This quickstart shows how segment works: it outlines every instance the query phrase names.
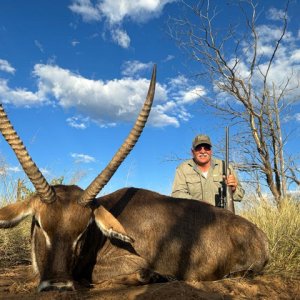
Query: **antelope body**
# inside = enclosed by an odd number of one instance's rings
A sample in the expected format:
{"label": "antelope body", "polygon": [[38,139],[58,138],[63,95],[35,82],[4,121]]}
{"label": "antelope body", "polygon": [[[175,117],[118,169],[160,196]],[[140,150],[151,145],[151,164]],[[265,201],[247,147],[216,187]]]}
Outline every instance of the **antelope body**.
{"label": "antelope body", "polygon": [[156,68],[154,68],[148,94],[143,108],[130,134],[110,163],[96,178],[86,190],[73,186],[60,185],[50,186],[32,160],[20,139],[10,123],[0,104],[0,130],[16,154],[24,170],[38,192],[27,200],[6,206],[0,209],[0,228],[13,227],[29,215],[33,215],[32,230],[32,264],[40,279],[38,290],[43,291],[55,289],[62,290],[73,290],[79,282],[102,282],[106,280],[123,284],[134,285],[168,280],[172,278],[187,280],[213,280],[222,278],[230,273],[251,271],[260,273],[268,259],[268,244],[265,234],[253,224],[241,217],[235,215],[228,211],[197,201],[169,197],[147,190],[132,188],[126,188],[99,198],[95,197],[111,177],[135,144],[144,127],[149,114],[154,95]]}

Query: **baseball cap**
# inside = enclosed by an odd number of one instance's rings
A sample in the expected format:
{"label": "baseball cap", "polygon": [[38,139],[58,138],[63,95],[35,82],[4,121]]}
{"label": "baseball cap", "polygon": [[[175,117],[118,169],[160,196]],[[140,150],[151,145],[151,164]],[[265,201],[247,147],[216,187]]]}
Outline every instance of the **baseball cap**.
{"label": "baseball cap", "polygon": [[210,140],[209,136],[201,134],[199,135],[197,135],[194,139],[192,145],[193,149],[195,149],[198,145],[203,144],[207,144],[211,146],[212,146],[212,144]]}

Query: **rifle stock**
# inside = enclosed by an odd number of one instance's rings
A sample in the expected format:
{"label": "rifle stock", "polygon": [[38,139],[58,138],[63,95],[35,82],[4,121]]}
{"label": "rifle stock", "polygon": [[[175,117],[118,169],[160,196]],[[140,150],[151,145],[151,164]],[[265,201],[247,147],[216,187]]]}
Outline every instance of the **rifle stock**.
{"label": "rifle stock", "polygon": [[[232,189],[230,186],[226,186],[226,195],[225,208],[234,213],[235,213],[233,198]],[[229,162],[229,128],[227,125],[226,130],[226,153],[225,166],[226,178],[228,178],[229,173],[230,175]]]}

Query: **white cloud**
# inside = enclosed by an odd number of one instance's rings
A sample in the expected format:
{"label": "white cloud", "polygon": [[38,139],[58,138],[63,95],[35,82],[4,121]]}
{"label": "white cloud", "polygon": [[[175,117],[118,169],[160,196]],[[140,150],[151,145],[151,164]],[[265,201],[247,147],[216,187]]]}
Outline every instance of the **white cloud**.
{"label": "white cloud", "polygon": [[[45,99],[47,96],[54,96],[60,105],[65,108],[75,108],[80,115],[87,116],[101,126],[115,126],[116,123],[131,122],[136,118],[144,102],[149,85],[149,79],[141,78],[133,78],[129,77],[121,79],[114,79],[109,81],[93,80],[87,79],[57,66],[43,65],[35,65],[34,73],[38,78],[39,92]],[[192,116],[187,112],[186,105],[191,105],[201,96],[207,94],[202,86],[195,86],[185,77],[181,75],[174,79],[170,79],[170,82],[166,85],[156,84],[155,101],[149,119],[149,124],[158,127],[171,125],[178,127],[181,121],[188,121]],[[133,62],[131,72],[134,73],[150,65],[140,63],[136,61]],[[72,119],[73,125],[84,126]]]}
{"label": "white cloud", "polygon": [[1,99],[2,97],[4,103],[8,103],[6,102],[12,103],[17,106],[27,106],[38,105],[44,102],[46,100],[43,98],[41,98],[39,94],[20,88],[13,89],[9,88],[7,80],[3,79],[0,78],[0,91]]}
{"label": "white cloud", "polygon": [[169,91],[173,98],[179,106],[180,105],[191,104],[198,100],[201,97],[206,95],[206,91],[204,87],[205,86],[196,85],[193,83],[186,77],[182,75],[180,75],[176,77],[169,80]]}
{"label": "white cloud", "polygon": [[205,95],[206,93],[204,87],[200,86],[198,86],[196,87],[186,91],[182,94],[182,102],[185,103],[191,103],[197,101],[200,97]]}
{"label": "white cloud", "polygon": [[40,52],[44,53],[44,50],[42,44],[37,40],[35,40],[34,43],[36,47],[40,50]]}
{"label": "white cloud", "polygon": [[[91,122],[95,122],[102,127],[110,127],[115,126],[120,123],[128,122],[132,123],[136,118],[145,100],[149,85],[150,72],[147,72],[148,78],[136,77],[126,77],[119,79],[114,79],[105,81],[101,80],[93,80],[85,78],[68,70],[55,65],[38,64],[34,66],[33,74],[37,81],[37,91],[33,92],[22,89],[15,89],[9,88],[7,81],[0,79],[0,97],[17,106],[29,106],[54,104],[75,112],[74,116],[69,117],[66,121],[68,125],[77,129],[85,129]],[[193,116],[187,112],[187,107],[195,103],[199,97],[206,93],[203,87],[195,85],[188,79],[182,75],[175,78],[170,78],[168,83],[163,85],[158,82],[156,83],[155,98],[152,110],[150,114],[148,124],[152,126],[160,127],[165,126],[180,126],[180,122],[188,120]],[[153,65],[151,62],[146,64],[136,61],[124,63],[123,73],[130,75],[137,74]]]}
{"label": "white cloud", "polygon": [[69,7],[73,12],[81,16],[84,22],[101,21],[104,19],[111,33],[113,41],[124,48],[128,48],[130,44],[130,38],[125,30],[121,28],[122,22],[123,24],[125,20],[135,22],[146,22],[150,19],[159,16],[166,4],[178,1],[176,0],[120,0],[116,1],[108,0],[97,0],[94,5],[90,0],[73,0],[72,4]]}
{"label": "white cloud", "polygon": [[19,166],[14,166],[16,167],[9,167],[7,168],[9,172],[10,171],[14,173],[21,172],[22,171]]}
{"label": "white cloud", "polygon": [[17,173],[22,171],[19,166],[10,167],[8,166],[1,166],[0,169],[0,175],[6,175],[8,173]]}
{"label": "white cloud", "polygon": [[73,0],[72,4],[69,7],[73,12],[78,14],[82,17],[84,21],[89,22],[93,21],[97,21],[101,20],[101,12],[97,7],[92,4],[90,0]]}
{"label": "white cloud", "polygon": [[184,75],[180,75],[174,78],[171,78],[169,82],[171,88],[177,88],[179,86],[187,86],[188,84],[188,80]]}
{"label": "white cloud", "polygon": [[239,61],[239,62],[237,65],[235,59],[233,59],[229,61],[229,65],[232,69],[235,65],[235,70],[237,75],[243,78],[247,78],[250,74],[250,72],[248,68],[248,65],[243,61]]}
{"label": "white cloud", "polygon": [[141,72],[147,70],[151,70],[153,63],[151,62],[147,63],[143,63],[139,61],[134,60],[134,61],[125,61],[122,67],[122,75],[126,76],[130,76],[132,77],[139,74]]}
{"label": "white cloud", "polygon": [[163,61],[163,62],[167,62],[172,60],[176,58],[175,57],[174,55],[168,55]]}
{"label": "white cloud", "polygon": [[[116,122],[132,122],[136,117],[145,99],[149,84],[149,79],[140,78],[140,79],[127,78],[121,79],[114,79],[106,82],[87,79],[57,66],[43,65],[36,65],[34,69],[34,73],[38,80],[39,93],[44,98],[51,96],[57,99],[59,105],[65,108],[76,108],[77,112],[81,114],[89,117],[101,125],[111,126]],[[157,102],[164,102],[167,98],[167,90],[157,82],[156,89],[156,96]],[[157,112],[158,116],[150,118],[150,122],[155,120],[164,119],[168,119],[166,114]],[[155,111],[150,114],[156,114]],[[157,125],[152,123],[156,127]]]}
{"label": "white cloud", "polygon": [[177,116],[172,116],[165,113],[164,112],[165,110],[163,106],[162,105],[162,109],[158,109],[160,108],[157,106],[152,109],[152,110],[154,113],[150,115],[149,122],[152,121],[150,122],[156,126],[154,127],[159,127],[170,126],[179,127],[179,123],[180,124],[177,118]]}
{"label": "white cloud", "polygon": [[76,40],[73,40],[72,39],[71,44],[73,47],[77,46],[80,42]]}
{"label": "white cloud", "polygon": [[291,60],[295,62],[300,62],[300,49],[295,49],[297,50],[292,51],[291,56]]}
{"label": "white cloud", "polygon": [[[281,37],[282,33],[282,28],[274,25],[261,25],[256,28],[257,32],[259,36],[259,39],[261,43],[267,43],[276,41]],[[288,42],[289,41],[293,41],[294,39],[291,31],[286,31],[285,35],[284,40]]]}
{"label": "white cloud", "polygon": [[165,103],[158,105],[157,106],[153,108],[153,111],[157,112],[154,116],[154,121],[157,127],[162,127],[167,125],[171,125],[175,127],[179,127],[180,125],[180,121],[187,121],[193,116],[189,113],[188,113],[186,108],[184,105],[176,103],[176,101],[172,100],[170,100]]}
{"label": "white cloud", "polygon": [[166,4],[174,2],[176,0],[139,0],[135,1],[129,0],[120,0],[118,1],[104,0],[98,2],[98,7],[101,12],[106,18],[110,24],[116,24],[120,23],[127,17],[135,21],[140,22],[146,21],[160,14]]}
{"label": "white cloud", "polygon": [[284,19],[285,15],[286,14],[284,10],[280,9],[277,9],[273,7],[274,8],[270,8],[267,12],[266,15],[267,19],[269,19],[275,21],[281,20]]}
{"label": "white cloud", "polygon": [[[262,88],[263,80],[262,76],[265,75],[268,69],[267,83],[266,83],[275,94],[275,97],[281,93],[283,88],[287,88],[288,92],[285,96],[286,100],[298,97],[299,90],[298,86],[300,79],[300,51],[298,45],[297,37],[292,34],[292,32],[287,31],[281,43],[278,48],[270,69],[268,70],[270,60],[274,52],[276,44],[282,33],[281,27],[262,25],[257,28],[258,36],[258,40],[256,58],[256,65],[252,73],[251,84],[255,91],[259,92]],[[236,61],[234,60],[230,61],[230,65],[235,67],[236,74],[247,84],[249,83],[250,73],[250,66],[253,58],[253,54],[249,49],[248,45],[244,44],[244,55],[235,66]]]}
{"label": "white cloud", "polygon": [[[282,28],[273,25],[267,26],[269,25],[261,25],[256,27],[257,35],[257,43],[256,52],[257,62],[263,63],[269,60],[274,51],[274,48],[277,42],[281,38],[282,32]],[[277,50],[276,57],[277,58],[281,57],[285,59],[287,58],[288,52],[292,51],[295,47],[295,42],[297,38],[293,36],[292,32],[287,31],[281,44]],[[253,48],[249,47],[249,43],[242,43],[242,48],[245,60],[246,61],[239,61],[244,64],[247,60],[246,66],[250,64],[253,57]]]}
{"label": "white cloud", "polygon": [[90,163],[95,161],[95,158],[91,156],[84,154],[75,153],[71,153],[71,157],[74,158],[75,163]]}
{"label": "white cloud", "polygon": [[15,71],[15,67],[14,69],[7,60],[0,59],[0,70],[8,73],[14,74],[16,70]]}
{"label": "white cloud", "polygon": [[284,123],[291,122],[297,121],[295,122],[300,122],[300,113],[295,113],[291,112],[291,113],[284,116],[283,121]]}
{"label": "white cloud", "polygon": [[125,30],[123,30],[119,28],[113,28],[112,30],[111,28],[111,33],[113,41],[117,44],[123,48],[128,48],[130,44],[130,38]]}
{"label": "white cloud", "polygon": [[87,117],[83,118],[85,117],[78,116],[74,116],[72,117],[71,117],[66,120],[69,126],[78,129],[86,129],[88,127],[89,123],[89,118]]}
{"label": "white cloud", "polygon": [[47,176],[51,175],[51,172],[46,168],[40,168],[41,173],[45,176]]}

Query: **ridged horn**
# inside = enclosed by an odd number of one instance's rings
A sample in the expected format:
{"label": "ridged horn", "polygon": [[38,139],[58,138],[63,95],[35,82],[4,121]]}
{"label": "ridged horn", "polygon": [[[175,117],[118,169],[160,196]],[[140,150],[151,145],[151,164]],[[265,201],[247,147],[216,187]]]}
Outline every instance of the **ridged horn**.
{"label": "ridged horn", "polygon": [[33,161],[28,152],[22,141],[16,132],[8,118],[8,117],[3,108],[2,104],[0,104],[0,130],[2,134],[6,140],[13,150],[21,165],[23,169],[27,175],[34,186],[41,200],[46,203],[52,203],[56,198],[55,192],[52,188],[48,183],[36,165]]}
{"label": "ridged horn", "polygon": [[147,120],[150,113],[151,108],[153,101],[155,91],[156,77],[156,65],[154,65],[150,84],[147,96],[143,106],[137,119],[134,125],[126,139],[116,153],[112,159],[105,168],[93,181],[87,188],[84,192],[79,202],[81,204],[86,205],[93,200],[110,179],[127,156],[135,145],[138,139],[142,132]]}

